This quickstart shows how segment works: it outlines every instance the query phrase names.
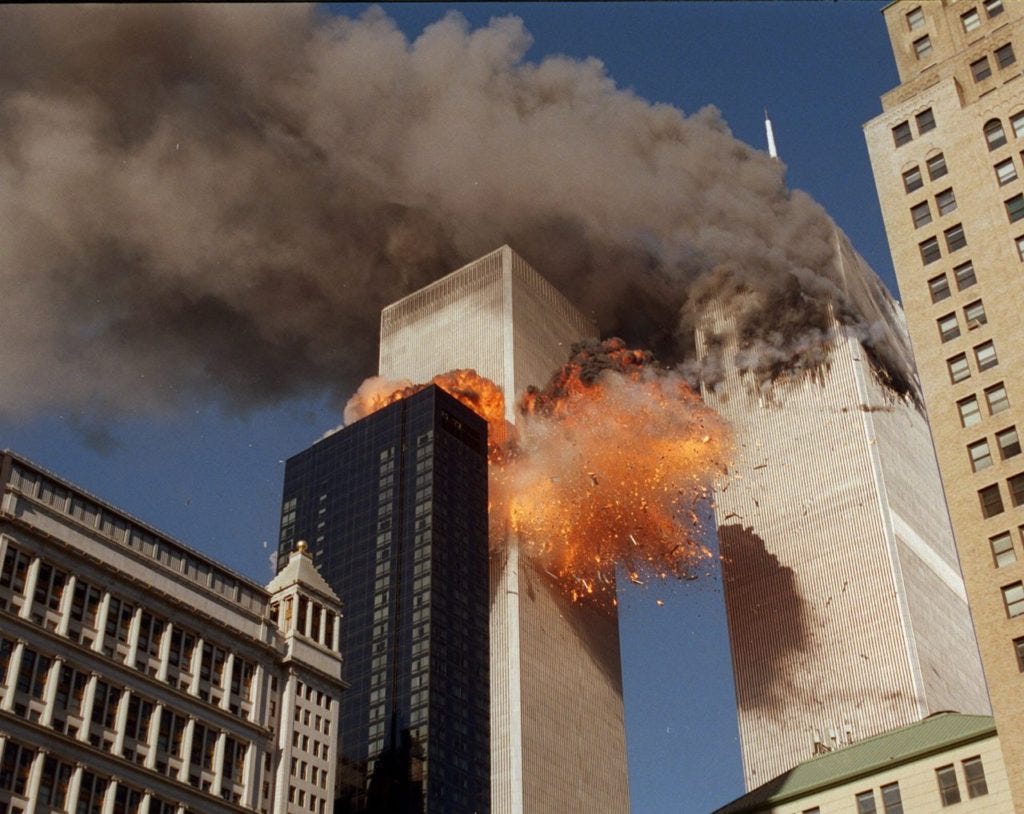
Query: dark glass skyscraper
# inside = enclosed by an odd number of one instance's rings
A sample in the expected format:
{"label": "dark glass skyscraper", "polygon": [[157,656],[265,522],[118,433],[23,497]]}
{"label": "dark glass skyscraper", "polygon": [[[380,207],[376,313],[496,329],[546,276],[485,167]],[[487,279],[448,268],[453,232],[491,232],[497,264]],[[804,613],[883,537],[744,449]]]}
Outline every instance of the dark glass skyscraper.
{"label": "dark glass skyscraper", "polygon": [[490,811],[487,488],[487,432],[484,420],[434,385],[332,434],[286,462],[278,567],[282,566],[297,540],[306,539],[318,568],[344,603],[341,641],[346,689],[341,704],[341,811],[484,813]]}

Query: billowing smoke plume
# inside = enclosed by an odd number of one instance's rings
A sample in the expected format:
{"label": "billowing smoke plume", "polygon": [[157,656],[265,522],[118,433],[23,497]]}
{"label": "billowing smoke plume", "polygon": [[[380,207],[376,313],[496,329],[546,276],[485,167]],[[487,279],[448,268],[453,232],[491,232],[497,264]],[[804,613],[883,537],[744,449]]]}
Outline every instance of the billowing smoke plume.
{"label": "billowing smoke plume", "polygon": [[786,361],[801,355],[799,336],[823,328],[831,311],[870,334],[879,290],[852,299],[835,268],[833,226],[807,195],[786,190],[780,164],[734,139],[713,108],[689,117],[616,88],[598,61],[552,57],[536,65],[522,61],[531,39],[516,18],[497,19],[475,32],[452,13],[410,42],[379,9],[356,20],[333,18],[306,6],[189,6],[0,8],[0,337],[0,415],[46,406],[112,413],[173,406],[186,398],[213,398],[238,409],[327,389],[344,396],[372,370],[380,307],[507,241],[598,322],[602,331],[655,347],[663,361],[687,355],[685,308],[712,295],[742,292],[739,331]]}

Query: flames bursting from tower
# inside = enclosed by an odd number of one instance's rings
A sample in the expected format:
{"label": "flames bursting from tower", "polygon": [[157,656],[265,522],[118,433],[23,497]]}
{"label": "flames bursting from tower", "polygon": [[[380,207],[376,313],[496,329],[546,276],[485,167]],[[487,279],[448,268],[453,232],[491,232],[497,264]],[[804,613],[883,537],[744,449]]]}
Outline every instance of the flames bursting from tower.
{"label": "flames bursting from tower", "polygon": [[[690,577],[710,553],[700,542],[701,523],[697,507],[723,472],[732,441],[726,422],[696,395],[679,375],[659,367],[650,352],[626,347],[622,340],[588,341],[573,345],[572,356],[543,389],[529,388],[518,404],[523,419],[515,429],[504,420],[504,397],[498,385],[466,369],[435,376],[432,381],[488,420],[490,440],[490,487],[492,539],[502,541],[515,534],[524,552],[560,582],[575,600],[587,596],[614,601],[615,571],[621,566],[635,583],[651,578]],[[370,378],[346,406],[347,423],[428,386]]]}

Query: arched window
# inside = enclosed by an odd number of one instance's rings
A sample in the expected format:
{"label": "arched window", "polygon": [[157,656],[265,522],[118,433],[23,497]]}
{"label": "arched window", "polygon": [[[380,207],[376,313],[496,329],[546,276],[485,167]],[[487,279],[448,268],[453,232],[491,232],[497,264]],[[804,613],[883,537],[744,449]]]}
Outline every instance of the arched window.
{"label": "arched window", "polygon": [[1000,119],[990,119],[984,126],[984,132],[989,150],[993,150],[1007,143],[1006,136]]}

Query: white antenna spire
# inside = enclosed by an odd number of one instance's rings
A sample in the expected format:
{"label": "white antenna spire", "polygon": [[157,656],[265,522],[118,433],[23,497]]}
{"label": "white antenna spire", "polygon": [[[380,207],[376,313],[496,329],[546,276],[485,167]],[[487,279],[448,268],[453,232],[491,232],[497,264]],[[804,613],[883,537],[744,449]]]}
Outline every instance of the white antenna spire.
{"label": "white antenna spire", "polygon": [[778,157],[771,121],[768,116],[767,110],[765,107],[765,126],[767,138],[768,151],[770,156],[777,159]]}

